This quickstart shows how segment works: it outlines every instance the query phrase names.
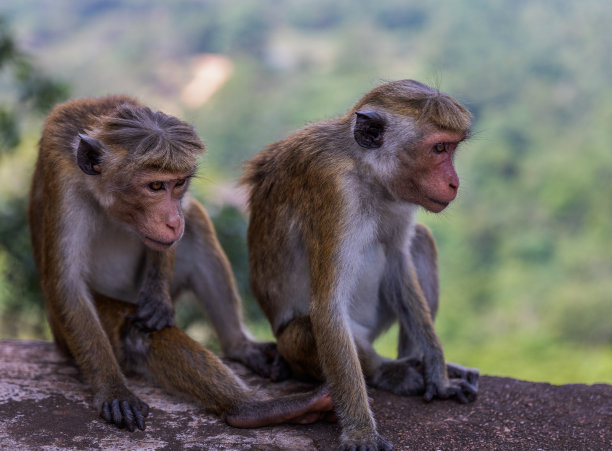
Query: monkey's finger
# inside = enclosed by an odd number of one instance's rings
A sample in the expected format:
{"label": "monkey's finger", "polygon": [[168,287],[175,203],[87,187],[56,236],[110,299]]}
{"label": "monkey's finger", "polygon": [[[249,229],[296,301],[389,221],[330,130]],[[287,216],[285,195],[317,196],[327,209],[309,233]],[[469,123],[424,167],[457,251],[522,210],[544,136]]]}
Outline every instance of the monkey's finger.
{"label": "monkey's finger", "polygon": [[456,392],[454,393],[457,398],[458,401],[463,404],[467,404],[468,402],[468,400],[465,393],[463,391],[461,387],[460,387],[454,391]]}
{"label": "monkey's finger", "polygon": [[156,309],[156,305],[152,302],[147,302],[149,303],[146,303],[142,306],[139,305],[137,312],[137,317],[142,318],[142,319],[149,318],[154,313]]}
{"label": "monkey's finger", "polygon": [[168,314],[164,315],[162,315],[162,316],[157,322],[155,325],[155,330],[160,330],[166,327],[171,327],[174,323],[174,319],[172,315]]}
{"label": "monkey's finger", "polygon": [[112,416],[110,403],[107,401],[103,403],[100,415],[105,421],[110,422],[112,421]]}
{"label": "monkey's finger", "polygon": [[170,313],[162,311],[158,311],[151,319],[147,321],[146,326],[150,329],[154,331],[160,330],[168,326],[170,326],[173,319],[172,315]]}
{"label": "monkey's finger", "polygon": [[437,391],[434,385],[432,384],[427,384],[426,386],[426,390],[424,394],[424,398],[425,402],[431,402],[435,396]]}
{"label": "monkey's finger", "polygon": [[477,388],[478,384],[479,376],[479,372],[477,371],[468,371],[467,378],[467,382],[472,386]]}
{"label": "monkey's finger", "polygon": [[133,411],[137,427],[141,430],[144,431],[146,427],[144,419],[143,414],[138,407],[133,407]]}
{"label": "monkey's finger", "polygon": [[467,402],[472,402],[476,400],[478,395],[478,389],[477,385],[473,385],[465,382],[463,384],[463,391],[466,396]]}
{"label": "monkey's finger", "polygon": [[135,429],[135,417],[131,407],[128,401],[123,400],[125,401],[121,401],[120,405],[125,425],[130,432],[133,432]]}
{"label": "monkey's finger", "polygon": [[455,384],[451,386],[451,395],[457,398],[458,402],[466,404],[475,400],[477,395],[477,388],[471,385],[461,378],[456,380],[451,380],[451,382],[455,382]]}
{"label": "monkey's finger", "polygon": [[124,427],[123,421],[123,417],[121,411],[120,404],[117,398],[112,401],[111,409],[112,411],[112,422],[116,424],[119,427]]}
{"label": "monkey's finger", "polygon": [[157,311],[150,317],[144,322],[145,327],[152,330],[160,330],[155,328],[155,327],[163,318],[161,312]]}

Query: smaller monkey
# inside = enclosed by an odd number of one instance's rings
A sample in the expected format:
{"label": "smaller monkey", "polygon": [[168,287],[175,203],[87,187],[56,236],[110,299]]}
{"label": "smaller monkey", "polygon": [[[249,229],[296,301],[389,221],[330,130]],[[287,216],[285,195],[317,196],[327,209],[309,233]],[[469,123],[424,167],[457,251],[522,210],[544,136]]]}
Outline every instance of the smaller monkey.
{"label": "smaller monkey", "polygon": [[[242,182],[248,187],[250,215],[248,238],[252,290],[271,324],[281,356],[287,360],[295,375],[328,382],[342,430],[342,449],[391,449],[392,445],[379,434],[368,403],[366,383],[402,395],[423,394],[425,399],[454,398],[463,403],[476,399],[478,371],[445,363],[442,346],[432,323],[438,307],[437,251],[430,230],[414,222],[417,205],[436,213],[445,209],[456,196],[460,181],[452,163],[458,146],[470,134],[471,114],[452,97],[413,80],[404,80],[384,84],[370,91],[344,116],[314,123],[265,148],[246,165]],[[396,320],[400,323],[398,360],[385,359],[375,352],[372,342]]]}
{"label": "smaller monkey", "polygon": [[126,96],[110,96],[97,99],[77,99],[55,107],[45,122],[31,188],[29,216],[34,257],[39,273],[50,326],[58,347],[74,358],[93,393],[93,404],[103,419],[130,430],[144,429],[148,406],[128,389],[122,369],[134,370],[148,375],[168,388],[185,392],[226,419],[231,424],[248,427],[288,421],[315,421],[319,412],[332,408],[325,390],[273,400],[259,401],[215,355],[191,340],[174,325],[173,301],[182,291],[191,290],[202,303],[216,331],[225,355],[272,379],[281,379],[287,372],[274,344],[253,342],[242,322],[240,301],[231,269],[204,208],[186,193],[204,147],[192,126],[164,113],[155,112]]}

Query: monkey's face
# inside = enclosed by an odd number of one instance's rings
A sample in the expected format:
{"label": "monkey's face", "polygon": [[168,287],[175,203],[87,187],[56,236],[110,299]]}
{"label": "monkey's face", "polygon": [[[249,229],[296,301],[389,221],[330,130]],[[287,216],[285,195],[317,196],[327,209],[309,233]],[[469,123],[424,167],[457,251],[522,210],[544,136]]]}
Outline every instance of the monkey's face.
{"label": "monkey's face", "polygon": [[416,124],[412,118],[365,110],[356,113],[354,125],[354,140],[365,150],[360,153],[383,183],[397,199],[419,205],[432,212],[439,212],[445,209],[456,197],[459,185],[459,179],[453,165],[454,155],[458,145],[466,136],[466,132],[452,132],[438,129],[430,125]]}
{"label": "monkey's face", "polygon": [[118,191],[114,197],[114,201],[111,207],[111,214],[115,217],[129,226],[137,233],[145,245],[155,250],[162,251],[171,247],[182,237],[184,230],[184,219],[182,205],[182,200],[187,190],[188,184],[192,173],[164,173],[148,171],[132,178],[128,188]]}
{"label": "monkey's face", "polygon": [[409,150],[401,151],[398,155],[399,164],[392,185],[397,196],[403,200],[420,205],[429,211],[437,213],[445,209],[456,197],[459,185],[459,178],[455,170],[453,162],[455,153],[458,145],[466,136],[462,133],[436,130],[428,133]]}

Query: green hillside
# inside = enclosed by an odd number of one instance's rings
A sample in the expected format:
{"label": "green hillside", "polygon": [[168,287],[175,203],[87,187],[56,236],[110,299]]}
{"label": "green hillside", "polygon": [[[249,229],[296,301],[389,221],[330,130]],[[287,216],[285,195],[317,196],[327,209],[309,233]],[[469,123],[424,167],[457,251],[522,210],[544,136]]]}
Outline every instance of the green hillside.
{"label": "green hillside", "polygon": [[[415,78],[440,87],[468,105],[475,117],[475,134],[456,156],[462,182],[458,200],[441,215],[421,213],[419,219],[431,227],[439,245],[442,285],[441,309],[437,324],[448,359],[480,368],[484,373],[555,382],[612,382],[612,151],[612,3],[599,0],[569,1],[468,0],[422,2],[409,0],[369,1],[284,0],[206,1],[55,1],[7,0],[0,7],[19,46],[30,54],[46,74],[66,82],[76,97],[122,92],[193,122],[208,147],[194,191],[214,215],[245,296],[249,298],[244,246],[245,220],[241,214],[220,204],[238,198],[228,187],[239,174],[242,163],[264,145],[280,138],[308,122],[343,113],[364,93],[384,80]],[[1,336],[47,336],[28,258],[23,206],[40,126],[40,115],[20,116],[23,140],[17,149],[0,154],[0,287]],[[188,300],[178,316],[193,335],[205,340],[209,335],[193,302]],[[245,310],[259,335],[270,336],[256,306],[249,300]],[[0,102],[14,102],[11,80],[0,63]],[[394,353],[393,330],[379,342],[380,350],[391,357]]]}

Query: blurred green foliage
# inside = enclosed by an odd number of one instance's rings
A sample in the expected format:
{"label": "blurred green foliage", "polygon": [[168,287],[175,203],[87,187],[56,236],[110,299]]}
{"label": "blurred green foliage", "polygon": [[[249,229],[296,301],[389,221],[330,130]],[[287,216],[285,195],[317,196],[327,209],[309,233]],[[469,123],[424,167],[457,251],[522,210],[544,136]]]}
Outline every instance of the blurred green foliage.
{"label": "blurred green foliage", "polygon": [[[31,250],[27,222],[27,193],[25,189],[8,196],[4,189],[0,201],[0,326],[3,335],[16,336],[23,335],[43,336],[47,334],[38,281]],[[20,50],[13,37],[12,32],[6,19],[0,17],[0,159],[4,165],[15,156],[6,155],[20,144],[21,136],[21,127],[31,124],[30,118],[34,119],[43,115],[55,104],[68,96],[68,88],[66,84],[55,80],[40,72],[29,55]],[[2,171],[2,175],[9,178],[2,183],[13,189],[14,172]]]}
{"label": "blurred green foliage", "polygon": [[[8,41],[21,43],[46,73],[67,81],[76,95],[89,96],[121,91],[193,122],[209,148],[193,192],[206,203],[235,269],[237,281],[245,298],[245,314],[258,335],[269,338],[269,329],[249,295],[244,235],[247,221],[239,211],[226,206],[217,187],[238,176],[242,162],[266,144],[284,136],[305,123],[345,112],[359,97],[383,80],[415,77],[451,93],[467,104],[475,115],[474,137],[461,148],[456,160],[462,183],[458,200],[441,215],[421,214],[419,219],[432,227],[439,246],[442,299],[437,325],[449,360],[479,367],[482,372],[556,382],[612,382],[612,190],[612,83],[612,3],[597,0],[571,1],[470,0],[419,2],[415,0],[348,1],[301,0],[187,1],[124,1],[12,0],[0,5],[0,14],[9,19],[15,32]],[[10,155],[0,155],[0,270],[0,316],[10,325],[21,324],[39,302],[37,293],[15,295],[33,282],[32,276],[7,276],[9,268],[29,266],[23,202],[39,124],[30,114],[0,115],[0,129],[23,129],[26,140]],[[182,88],[194,78],[195,58],[204,53],[222,54],[232,65],[231,76],[207,102],[194,109],[181,100]],[[181,323],[196,333],[202,322],[196,305],[189,300],[177,314]],[[0,77],[0,95],[13,98],[19,79]],[[377,343],[384,355],[394,356],[394,328]],[[4,327],[0,334],[13,337],[24,329]]]}
{"label": "blurred green foliage", "polygon": [[19,124],[24,121],[26,116],[31,113],[45,113],[56,103],[68,96],[68,89],[66,84],[54,80],[40,73],[33,64],[30,57],[19,49],[15,42],[6,19],[0,16],[0,87],[2,87],[0,98],[0,152],[10,150],[18,145],[20,138]]}

